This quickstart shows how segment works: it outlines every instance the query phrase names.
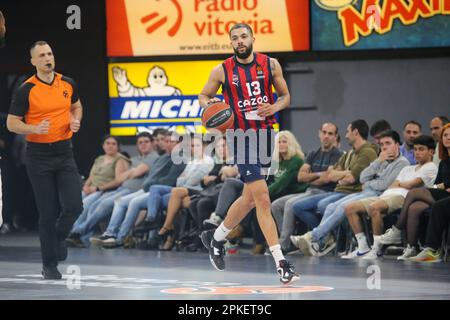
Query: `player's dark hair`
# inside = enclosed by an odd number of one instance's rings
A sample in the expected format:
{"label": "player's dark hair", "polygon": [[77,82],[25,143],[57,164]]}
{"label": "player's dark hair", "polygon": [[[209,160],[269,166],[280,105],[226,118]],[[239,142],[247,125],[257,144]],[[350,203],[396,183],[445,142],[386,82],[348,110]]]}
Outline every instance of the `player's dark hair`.
{"label": "player's dark hair", "polygon": [[231,39],[231,32],[236,29],[242,28],[246,28],[249,32],[252,37],[253,35],[253,31],[249,24],[243,23],[236,23],[238,24],[233,25],[229,31],[229,35]]}

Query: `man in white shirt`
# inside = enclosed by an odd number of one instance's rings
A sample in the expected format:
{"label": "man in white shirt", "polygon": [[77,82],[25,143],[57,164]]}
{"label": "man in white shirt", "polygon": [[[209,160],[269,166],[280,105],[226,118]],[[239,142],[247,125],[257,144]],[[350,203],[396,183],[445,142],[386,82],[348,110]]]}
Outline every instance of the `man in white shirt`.
{"label": "man in white shirt", "polygon": [[348,221],[357,236],[358,246],[357,250],[344,257],[350,259],[361,257],[364,259],[376,259],[379,255],[381,244],[380,239],[384,229],[383,219],[383,215],[391,213],[402,208],[404,202],[407,194],[411,189],[424,186],[427,187],[432,187],[437,174],[438,168],[432,161],[436,143],[431,136],[422,135],[414,140],[415,157],[417,161],[417,165],[408,166],[402,169],[396,179],[388,189],[378,197],[372,197],[351,203],[347,206],[345,210],[347,217],[362,213],[367,213],[371,217],[374,240],[374,244],[370,250],[365,235],[358,232],[359,221]]}

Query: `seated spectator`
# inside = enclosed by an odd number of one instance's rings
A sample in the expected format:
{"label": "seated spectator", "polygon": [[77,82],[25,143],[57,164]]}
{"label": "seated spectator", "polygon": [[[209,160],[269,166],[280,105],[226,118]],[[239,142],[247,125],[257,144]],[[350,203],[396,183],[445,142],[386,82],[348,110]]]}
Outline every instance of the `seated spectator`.
{"label": "seated spectator", "polygon": [[[437,262],[441,261],[440,257],[438,250],[441,244],[442,235],[445,229],[449,226],[450,220],[450,210],[448,209],[450,206],[450,197],[446,197],[434,203],[431,208],[431,214],[429,220],[426,234],[425,247],[419,254],[415,256],[410,258],[409,261],[422,262]],[[450,188],[446,190],[450,193]]]}
{"label": "seated spectator", "polygon": [[439,148],[441,133],[443,126],[449,123],[449,119],[445,116],[437,116],[430,121],[430,128],[431,134],[436,143],[436,147],[435,152],[433,159],[433,162],[438,166],[440,161],[439,156]]}
{"label": "seated spectator", "polygon": [[[417,253],[419,228],[420,218],[426,210],[436,202],[450,196],[450,142],[450,124],[446,124],[441,132],[440,147],[439,151],[441,160],[435,182],[433,188],[419,188],[411,190],[408,194],[403,205],[398,221],[392,228],[387,230],[385,234],[380,237],[380,242],[385,245],[401,243],[401,230],[406,229],[408,251],[413,254]],[[399,259],[406,259],[412,255],[408,255],[405,257],[401,256]]]}
{"label": "seated spectator", "polygon": [[[115,190],[103,193],[99,200],[87,210],[87,217],[83,223],[79,225],[73,233],[69,235],[67,241],[71,246],[82,247],[89,245],[88,240],[98,223],[110,215],[114,206],[114,201],[122,196],[135,192],[141,188],[146,175],[157,158],[159,154],[152,149],[152,136],[146,132],[138,134],[136,144],[139,155],[130,159],[131,163],[131,168],[120,175],[117,179],[121,183],[120,187]],[[94,242],[98,238],[94,237]]]}
{"label": "seated spectator", "polygon": [[[336,185],[324,180],[323,176],[330,166],[334,165],[343,153],[335,147],[338,130],[335,124],[331,123],[324,123],[319,131],[319,138],[321,143],[321,147],[309,153],[297,174],[297,182],[309,185],[305,192],[297,193],[293,193],[279,198],[272,202],[272,212],[280,233],[280,237],[279,241],[283,252],[285,253],[298,249],[291,245],[290,238],[294,231],[296,220],[292,207],[296,201],[309,196],[333,191]],[[318,225],[319,221],[315,221],[310,224]],[[222,192],[232,192],[230,188]],[[216,208],[216,213],[221,212]]]}
{"label": "seated spectator", "polygon": [[382,119],[373,123],[373,124],[370,129],[370,136],[374,139],[375,143],[378,146],[380,144],[381,134],[386,131],[391,130],[391,126],[389,122],[383,119]]}
{"label": "seated spectator", "polygon": [[[191,139],[191,149],[192,159],[189,160],[182,173],[177,178],[175,187],[187,187],[189,195],[197,194],[201,189],[201,179],[211,171],[215,163],[212,158],[203,154],[203,146],[201,138],[195,137]],[[158,213],[163,209],[167,208],[168,202],[173,186],[165,185],[151,185],[147,198],[147,221],[151,221],[156,220]],[[138,212],[146,207],[139,207],[139,210],[134,209],[137,213],[132,213],[133,220],[130,226],[129,218],[125,217],[126,225],[122,225],[119,230],[116,237],[111,236],[103,241],[103,246],[110,248],[122,246],[124,238],[131,232],[131,229],[137,217]],[[168,236],[173,234],[173,229],[160,229],[159,236]]]}
{"label": "seated spectator", "polygon": [[[431,161],[434,153],[435,143],[431,137],[422,135],[414,140],[415,155],[418,165],[404,167],[399,174],[394,182],[381,196],[368,198],[348,204],[345,209],[346,215],[358,242],[358,248],[344,258],[350,259],[364,256],[364,259],[376,259],[380,256],[381,240],[381,236],[383,232],[383,214],[388,214],[402,208],[405,198],[410,190],[420,186],[431,187],[436,177],[437,171],[436,165]],[[374,238],[374,242],[371,250],[368,246],[366,237],[362,230],[359,219],[359,214],[364,214],[368,213],[372,221],[372,229]],[[406,256],[412,253],[407,247],[402,255]]]}
{"label": "seated spectator", "polygon": [[121,183],[120,177],[129,168],[129,160],[122,155],[119,151],[120,147],[120,143],[117,137],[107,135],[103,141],[103,149],[105,153],[104,155],[97,157],[91,169],[90,174],[82,189],[83,207],[83,211],[74,224],[71,233],[78,233],[80,228],[84,223],[88,216],[88,212],[91,208],[91,206],[95,206],[100,197],[107,191],[116,189]]}
{"label": "seated spectator", "polygon": [[[161,230],[173,230],[174,226],[173,224],[177,214],[181,208],[188,208],[191,204],[191,197],[196,196],[200,197],[203,191],[198,192],[200,189],[209,188],[217,192],[216,185],[221,182],[226,176],[224,173],[222,176],[222,170],[228,167],[224,162],[231,161],[225,138],[219,138],[216,143],[214,160],[215,164],[213,169],[209,173],[200,180],[200,185],[195,188],[189,186],[187,187],[176,187],[171,190],[169,200],[167,206],[167,211],[166,218],[159,234],[161,237]],[[162,251],[171,250],[175,239],[173,235],[169,235],[161,249]],[[193,171],[198,173],[198,169]],[[197,224],[202,224],[203,220],[202,221]]]}
{"label": "seated spectator", "polygon": [[[179,141],[167,131],[165,131],[165,137],[161,142],[161,149],[166,151],[163,155],[159,156],[153,165],[140,190],[134,193],[122,197],[116,200],[114,206],[110,221],[106,230],[99,238],[100,244],[105,247],[114,247],[123,245],[123,240],[132,230],[137,219],[140,211],[147,208],[147,202],[149,195],[149,188],[155,184],[170,186],[175,186],[177,179],[186,166],[186,163],[175,164],[172,159],[172,153],[176,152],[180,146]],[[116,243],[116,239],[120,239],[120,242]]]}
{"label": "seated spectator", "polygon": [[[400,138],[397,132],[391,130],[380,133],[379,140],[381,151],[377,159],[362,171],[359,179],[362,184],[362,192],[352,193],[326,207],[324,215],[319,225],[311,233],[310,238],[320,239],[315,243],[311,243],[304,237],[309,238],[308,235],[301,237],[292,237],[294,243],[298,241],[297,247],[309,249],[307,253],[316,256],[321,256],[325,255],[333,249],[336,243],[335,238],[330,233],[342,223],[345,219],[345,206],[349,203],[366,198],[379,195],[383,192],[393,183],[400,172],[403,168],[409,165],[409,161],[400,154]],[[302,244],[303,240],[307,244]]]}
{"label": "seated spectator", "polygon": [[410,164],[413,165],[418,164],[414,156],[414,149],[413,142],[416,138],[422,134],[422,128],[419,122],[413,121],[409,121],[404,125],[403,132],[403,138],[404,142],[400,149],[402,155],[407,158]]}
{"label": "seated spectator", "polygon": [[[377,158],[376,147],[366,141],[370,130],[365,120],[357,120],[348,125],[346,137],[352,149],[340,158],[333,168],[323,175],[324,181],[338,183],[333,192],[327,192],[314,195],[296,201],[293,205],[294,214],[301,220],[307,224],[317,221],[316,214],[316,209],[322,216],[327,206],[350,194],[362,191],[362,186],[359,179],[361,173],[371,162]],[[322,244],[318,243],[320,239],[318,233],[306,233],[298,242],[294,241],[293,245],[305,244],[300,247],[304,254],[311,255],[311,244],[314,242],[324,250]],[[333,244],[327,242],[324,246]],[[318,223],[310,226],[317,227]]]}

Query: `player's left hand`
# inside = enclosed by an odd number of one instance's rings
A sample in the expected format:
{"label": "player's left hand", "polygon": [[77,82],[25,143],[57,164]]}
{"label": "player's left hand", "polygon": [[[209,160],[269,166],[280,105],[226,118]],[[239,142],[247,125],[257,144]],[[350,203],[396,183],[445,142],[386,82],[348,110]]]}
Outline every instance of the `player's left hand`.
{"label": "player's left hand", "polygon": [[70,124],[70,130],[75,133],[79,131],[80,127],[80,125],[81,125],[79,120],[75,119],[71,119]]}
{"label": "player's left hand", "polygon": [[278,110],[276,106],[268,103],[264,103],[260,105],[259,104],[257,112],[258,116],[262,117],[266,117],[271,116],[277,112]]}

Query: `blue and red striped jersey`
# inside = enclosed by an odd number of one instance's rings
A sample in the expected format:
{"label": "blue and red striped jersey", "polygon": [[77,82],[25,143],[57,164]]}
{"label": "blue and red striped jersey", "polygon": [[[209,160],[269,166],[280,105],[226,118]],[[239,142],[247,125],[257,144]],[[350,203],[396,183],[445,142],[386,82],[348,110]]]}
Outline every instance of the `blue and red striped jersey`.
{"label": "blue and red striped jersey", "polygon": [[256,111],[262,103],[274,104],[274,98],[272,90],[272,86],[273,80],[270,65],[270,57],[266,55],[258,53],[254,53],[254,58],[252,62],[248,64],[243,64],[238,62],[235,55],[225,60],[222,65],[225,73],[225,81],[222,85],[222,92],[226,103],[230,105],[235,115],[235,129],[243,129],[244,131],[250,129],[256,130],[261,129],[271,129],[276,122],[275,116],[261,118],[257,116]]}

